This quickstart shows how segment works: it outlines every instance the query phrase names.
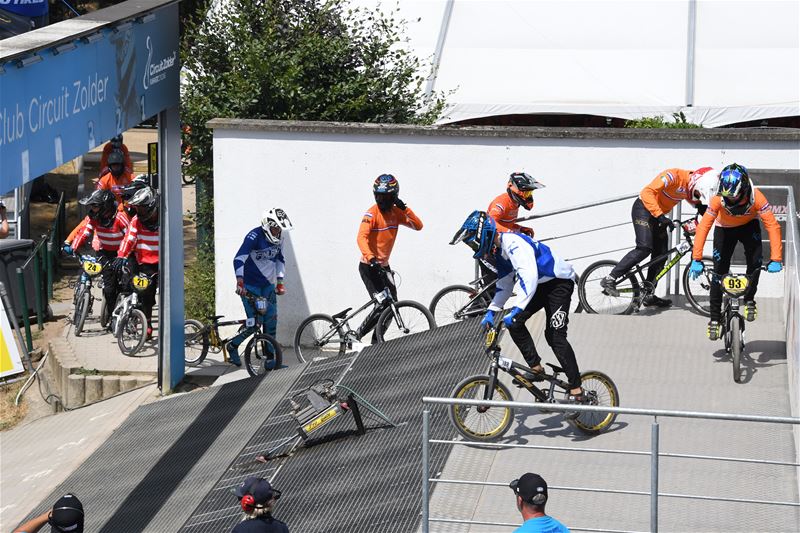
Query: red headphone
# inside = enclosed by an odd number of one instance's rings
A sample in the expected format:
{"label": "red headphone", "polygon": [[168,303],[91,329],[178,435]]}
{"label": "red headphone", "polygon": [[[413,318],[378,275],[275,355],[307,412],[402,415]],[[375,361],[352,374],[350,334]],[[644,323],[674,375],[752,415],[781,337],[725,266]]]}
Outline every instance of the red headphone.
{"label": "red headphone", "polygon": [[251,513],[256,509],[256,504],[254,496],[250,494],[247,494],[242,497],[241,502],[241,506],[243,511],[247,513]]}

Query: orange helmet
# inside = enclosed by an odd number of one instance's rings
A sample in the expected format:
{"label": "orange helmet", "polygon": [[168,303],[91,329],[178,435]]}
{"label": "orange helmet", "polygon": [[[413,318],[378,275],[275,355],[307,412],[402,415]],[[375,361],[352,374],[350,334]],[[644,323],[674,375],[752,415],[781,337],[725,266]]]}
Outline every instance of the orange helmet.
{"label": "orange helmet", "polygon": [[544,185],[526,173],[515,172],[511,174],[508,182],[507,193],[519,206],[529,210],[533,207],[532,191],[544,187]]}

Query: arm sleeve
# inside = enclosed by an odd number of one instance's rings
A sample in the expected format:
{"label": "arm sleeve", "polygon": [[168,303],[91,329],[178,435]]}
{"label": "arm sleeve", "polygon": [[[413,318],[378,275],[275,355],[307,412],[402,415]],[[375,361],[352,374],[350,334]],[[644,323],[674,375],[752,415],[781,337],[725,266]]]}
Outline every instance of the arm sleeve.
{"label": "arm sleeve", "polygon": [[503,277],[498,279],[496,285],[494,297],[488,308],[490,310],[497,311],[502,310],[505,303],[510,297],[513,291],[515,275],[513,271],[512,272]]}
{"label": "arm sleeve", "polygon": [[76,229],[76,233],[71,245],[73,250],[77,250],[84,242],[93,229],[89,218],[87,215],[83,220]]}
{"label": "arm sleeve", "polygon": [[135,218],[131,223],[118,251],[118,257],[127,258],[133,250],[136,244],[138,236],[138,219]]}
{"label": "arm sleeve", "polygon": [[283,279],[285,276],[285,259],[282,252],[282,245],[281,248],[275,259],[276,267],[276,277],[279,279]]}
{"label": "arm sleeve", "polygon": [[242,243],[234,258],[233,263],[236,278],[244,277],[244,267],[257,237],[255,233],[251,231],[247,234]]}
{"label": "arm sleeve", "polygon": [[782,262],[782,239],[780,227],[772,211],[771,206],[761,192],[757,190],[756,203],[755,207],[758,211],[758,215],[768,233],[770,244],[770,257],[771,261]]}
{"label": "arm sleeve", "polygon": [[419,217],[408,206],[403,214],[404,216],[402,224],[413,229],[417,231],[421,230],[423,226],[423,223]]}
{"label": "arm sleeve", "polygon": [[701,261],[703,256],[703,251],[706,240],[717,216],[717,210],[713,206],[714,202],[712,199],[712,204],[706,211],[697,227],[693,245],[692,258],[695,260]]}
{"label": "arm sleeve", "polygon": [[357,236],[357,244],[362,254],[368,261],[377,256],[376,253],[370,249],[369,242],[369,238],[373,222],[373,217],[371,213],[367,212],[364,215],[360,224]]}
{"label": "arm sleeve", "polygon": [[539,278],[536,257],[533,247],[516,235],[512,235],[510,239],[503,238],[503,245],[517,275],[516,289],[517,299],[515,306],[523,309],[529,304],[535,293],[538,285]]}
{"label": "arm sleeve", "polygon": [[664,213],[661,209],[658,202],[658,194],[670,183],[670,179],[676,179],[666,172],[662,172],[640,192],[640,197],[647,210],[656,218]]}

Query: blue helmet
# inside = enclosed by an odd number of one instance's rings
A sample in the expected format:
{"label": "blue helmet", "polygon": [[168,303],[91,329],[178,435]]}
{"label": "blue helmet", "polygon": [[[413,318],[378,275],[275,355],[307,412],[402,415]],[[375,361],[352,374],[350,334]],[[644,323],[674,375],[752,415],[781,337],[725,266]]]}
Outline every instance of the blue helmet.
{"label": "blue helmet", "polygon": [[751,185],[747,169],[738,164],[734,163],[727,166],[720,172],[718,194],[721,196],[726,207],[733,207],[740,203],[742,197],[749,197],[751,192]]}
{"label": "blue helmet", "polygon": [[476,210],[470,214],[456,233],[450,243],[452,245],[463,241],[475,251],[473,258],[479,258],[485,255],[491,251],[497,231],[495,221],[485,212]]}

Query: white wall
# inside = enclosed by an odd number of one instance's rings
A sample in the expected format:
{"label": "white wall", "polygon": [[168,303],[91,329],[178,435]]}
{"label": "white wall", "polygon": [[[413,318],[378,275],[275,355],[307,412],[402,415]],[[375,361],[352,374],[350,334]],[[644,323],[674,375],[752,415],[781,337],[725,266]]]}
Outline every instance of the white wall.
{"label": "white wall", "polygon": [[[355,240],[362,213],[374,203],[371,186],[375,176],[388,171],[400,181],[400,196],[421,218],[426,225],[420,233],[401,227],[390,265],[401,274],[400,299],[415,299],[427,305],[440,287],[472,280],[473,265],[468,247],[447,245],[469,211],[486,208],[492,198],[504,191],[509,172],[526,171],[548,186],[535,192],[535,214],[627,194],[635,194],[661,170],[672,167],[693,168],[709,165],[719,168],[734,161],[752,168],[793,169],[800,167],[800,152],[796,139],[755,135],[752,139],[692,138],[667,140],[619,139],[609,130],[596,130],[590,135],[499,137],[488,128],[486,136],[420,133],[408,128],[349,128],[342,126],[307,128],[298,122],[290,129],[273,122],[219,120],[214,125],[215,233],[218,313],[240,317],[242,306],[234,292],[233,257],[248,230],[258,225],[262,210],[276,206],[284,208],[296,226],[286,244],[287,294],[279,299],[279,340],[291,345],[296,327],[308,314],[320,312],[331,314],[368,300],[357,270],[360,254]],[[544,238],[630,220],[631,200],[534,221],[537,238]],[[633,230],[629,226],[548,242],[555,253],[566,259],[633,245]],[[573,261],[578,272],[596,259],[622,256],[622,252]]]}

